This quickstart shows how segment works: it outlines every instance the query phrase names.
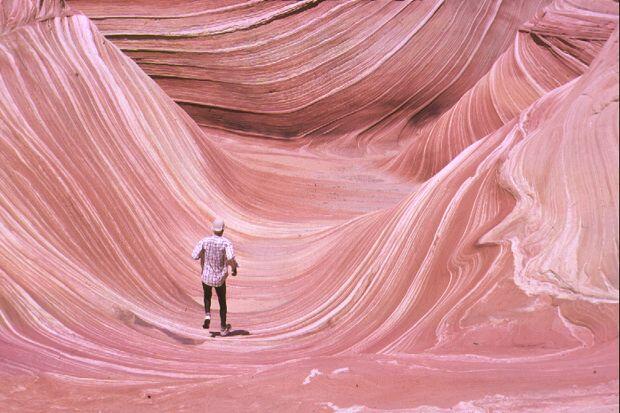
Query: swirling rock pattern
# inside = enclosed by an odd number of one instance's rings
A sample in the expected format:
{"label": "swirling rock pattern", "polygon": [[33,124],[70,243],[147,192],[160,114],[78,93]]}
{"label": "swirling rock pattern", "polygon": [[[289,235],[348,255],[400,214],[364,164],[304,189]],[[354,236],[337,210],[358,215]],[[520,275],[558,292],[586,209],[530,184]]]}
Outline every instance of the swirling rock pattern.
{"label": "swirling rock pattern", "polygon": [[[87,409],[184,411],[228,409],[250,411],[358,411],[402,408],[408,411],[615,411],[618,407],[618,4],[610,1],[517,1],[279,2],[197,1],[177,4],[157,1],[45,1],[11,0],[0,3],[0,216],[0,355],[1,407],[7,411]],[[188,254],[216,214],[225,218],[241,264],[240,276],[229,281],[229,318],[242,335],[213,339],[201,328],[202,310],[198,269]]]}

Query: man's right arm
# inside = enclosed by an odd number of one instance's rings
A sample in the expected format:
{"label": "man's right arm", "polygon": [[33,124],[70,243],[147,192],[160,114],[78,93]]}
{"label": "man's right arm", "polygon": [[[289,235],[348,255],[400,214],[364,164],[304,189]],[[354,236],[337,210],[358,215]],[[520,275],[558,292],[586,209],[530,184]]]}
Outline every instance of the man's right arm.
{"label": "man's right arm", "polygon": [[237,263],[235,258],[234,249],[232,245],[232,243],[228,242],[226,246],[226,252],[227,264],[231,267],[232,271],[232,275],[235,276],[237,275],[237,271],[238,263]]}
{"label": "man's right arm", "polygon": [[228,266],[229,264],[232,270],[232,275],[235,276],[237,275],[237,271],[238,263],[237,263],[235,258],[234,257],[230,260],[228,260]]}

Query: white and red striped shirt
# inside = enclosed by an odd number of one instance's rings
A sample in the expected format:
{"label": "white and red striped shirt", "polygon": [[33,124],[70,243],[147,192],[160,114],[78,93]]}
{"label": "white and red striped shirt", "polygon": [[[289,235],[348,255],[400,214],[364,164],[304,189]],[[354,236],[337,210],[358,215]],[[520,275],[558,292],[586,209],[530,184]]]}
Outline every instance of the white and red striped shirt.
{"label": "white and red striped shirt", "polygon": [[192,257],[195,261],[200,258],[200,254],[204,249],[205,258],[204,265],[201,276],[203,283],[214,287],[218,287],[224,284],[228,275],[227,266],[227,261],[234,258],[234,252],[232,243],[226,237],[213,235],[202,239],[195,247],[192,253]]}

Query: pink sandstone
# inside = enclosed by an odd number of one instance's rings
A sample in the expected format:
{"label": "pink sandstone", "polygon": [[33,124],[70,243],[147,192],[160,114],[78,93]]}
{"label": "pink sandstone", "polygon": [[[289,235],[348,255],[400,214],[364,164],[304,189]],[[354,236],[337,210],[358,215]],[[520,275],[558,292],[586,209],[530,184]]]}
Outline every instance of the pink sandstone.
{"label": "pink sandstone", "polygon": [[[0,352],[0,408],[4,411],[80,410],[93,411],[375,411],[391,409],[416,412],[555,411],[618,411],[618,3],[611,1],[270,1],[165,1],[6,0],[0,4]],[[209,232],[212,217],[223,216],[241,262],[240,276],[229,281],[229,320],[250,335],[213,339],[201,328],[203,311],[197,264],[188,257],[194,243]]]}

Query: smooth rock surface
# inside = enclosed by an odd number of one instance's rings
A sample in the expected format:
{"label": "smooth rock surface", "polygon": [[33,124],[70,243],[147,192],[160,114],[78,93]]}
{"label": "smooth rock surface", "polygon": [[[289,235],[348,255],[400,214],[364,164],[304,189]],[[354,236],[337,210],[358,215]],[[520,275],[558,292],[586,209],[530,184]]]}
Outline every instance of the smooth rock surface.
{"label": "smooth rock surface", "polygon": [[[618,3],[611,1],[413,1],[187,2],[96,0],[54,1],[6,0],[0,6],[0,408],[4,411],[197,411],[364,411],[465,412],[506,411],[618,411]],[[201,328],[203,311],[197,264],[189,256],[194,243],[208,232],[214,215],[224,217],[241,265],[239,276],[229,280],[229,315],[234,335],[215,339]]]}

